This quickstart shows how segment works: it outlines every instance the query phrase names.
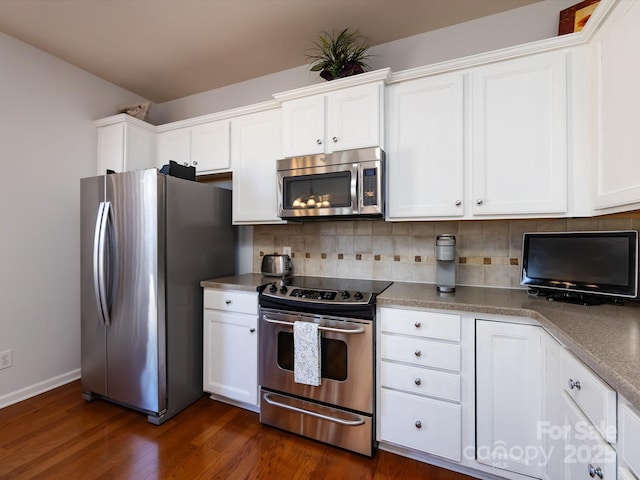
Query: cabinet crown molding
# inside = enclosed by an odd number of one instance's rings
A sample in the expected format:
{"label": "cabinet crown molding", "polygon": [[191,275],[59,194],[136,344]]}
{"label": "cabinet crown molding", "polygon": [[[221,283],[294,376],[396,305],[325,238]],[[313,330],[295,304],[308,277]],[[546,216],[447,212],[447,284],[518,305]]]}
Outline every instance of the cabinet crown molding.
{"label": "cabinet crown molding", "polygon": [[281,102],[317,94],[325,93],[345,88],[377,82],[385,82],[391,74],[391,68],[386,68],[377,70],[347,77],[340,79],[325,82],[284,92],[273,94],[273,96],[277,101]]}
{"label": "cabinet crown molding", "polygon": [[156,127],[151,124],[126,114],[123,113],[96,120],[93,123],[96,128],[103,127],[110,125],[122,123],[134,125],[143,128],[152,132],[156,132]]}

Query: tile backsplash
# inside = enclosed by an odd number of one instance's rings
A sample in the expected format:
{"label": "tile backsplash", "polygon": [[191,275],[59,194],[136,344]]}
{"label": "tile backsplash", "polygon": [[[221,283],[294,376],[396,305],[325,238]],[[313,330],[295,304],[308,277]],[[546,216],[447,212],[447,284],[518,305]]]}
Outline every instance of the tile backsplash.
{"label": "tile backsplash", "polygon": [[521,288],[519,284],[522,238],[524,231],[570,231],[640,229],[640,218],[596,217],[590,218],[511,220],[420,222],[393,223],[376,220],[306,222],[298,224],[254,226],[253,235],[253,271],[259,274],[263,254],[282,253],[283,246],[291,246],[294,274],[319,276],[390,280],[397,281],[435,283],[435,241],[438,234],[452,234],[456,236],[456,255],[457,285]]}

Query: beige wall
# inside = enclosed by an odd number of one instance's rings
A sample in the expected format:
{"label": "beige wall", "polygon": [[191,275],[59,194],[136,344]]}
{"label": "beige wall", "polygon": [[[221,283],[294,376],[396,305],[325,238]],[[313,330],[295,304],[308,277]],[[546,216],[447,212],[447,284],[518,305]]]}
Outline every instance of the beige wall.
{"label": "beige wall", "polygon": [[394,223],[381,221],[337,221],[281,225],[254,226],[253,271],[259,274],[262,256],[266,253],[281,253],[284,246],[292,247],[294,274],[435,283],[435,240],[437,235],[446,233],[455,235],[457,240],[457,284],[464,285],[519,288],[520,259],[523,233],[529,231],[554,231],[640,229],[640,218],[601,217],[578,219],[514,220],[434,222],[412,222]]}

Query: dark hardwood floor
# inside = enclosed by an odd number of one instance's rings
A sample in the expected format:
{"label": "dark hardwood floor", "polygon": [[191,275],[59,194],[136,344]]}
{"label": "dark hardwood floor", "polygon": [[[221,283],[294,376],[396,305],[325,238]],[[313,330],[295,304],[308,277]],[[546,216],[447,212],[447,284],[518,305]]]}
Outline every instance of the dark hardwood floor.
{"label": "dark hardwood floor", "polygon": [[89,403],[82,400],[80,382],[78,381],[0,410],[0,479],[150,479],[378,479],[405,479],[462,480],[469,477],[381,451],[371,459],[259,424],[257,414],[214,401],[205,397],[161,426],[153,426],[146,421],[146,416],[100,400]]}

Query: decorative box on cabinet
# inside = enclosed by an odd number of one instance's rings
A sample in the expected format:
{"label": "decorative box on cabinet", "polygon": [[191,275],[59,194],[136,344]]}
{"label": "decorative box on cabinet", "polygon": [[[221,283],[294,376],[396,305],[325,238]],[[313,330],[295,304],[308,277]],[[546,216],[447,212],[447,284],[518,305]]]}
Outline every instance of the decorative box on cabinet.
{"label": "decorative box on cabinet", "polygon": [[204,289],[204,310],[203,389],[212,394],[212,399],[219,399],[254,411],[258,411],[257,350],[258,346],[257,317],[257,293],[214,289]]}
{"label": "decorative box on cabinet", "polygon": [[273,109],[244,115],[233,119],[231,128],[233,184],[233,224],[239,224],[284,223],[277,215],[277,189],[276,162],[281,156],[281,109]]}
{"label": "decorative box on cabinet", "polygon": [[94,125],[98,128],[97,163],[97,175],[104,175],[108,169],[117,172],[123,172],[156,167],[156,139],[155,126],[147,123],[125,114],[120,114],[95,121]]}
{"label": "decorative box on cabinet", "polygon": [[462,457],[462,422],[460,360],[461,319],[459,315],[418,310],[380,307],[380,339],[380,390],[378,414],[379,424],[379,440],[459,462]]}
{"label": "decorative box on cabinet", "polygon": [[196,168],[196,174],[202,174],[224,172],[230,170],[230,120],[220,120],[203,123],[198,125],[162,131],[158,135],[158,168],[172,160],[186,166],[192,166]]}
{"label": "decorative box on cabinet", "polygon": [[384,79],[389,75],[390,69],[384,69],[313,86],[273,95],[276,99],[282,102],[282,120],[283,157],[328,153],[335,151],[376,146],[384,147],[383,122],[383,111]]}

